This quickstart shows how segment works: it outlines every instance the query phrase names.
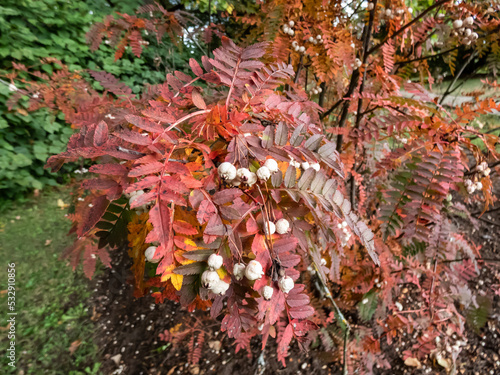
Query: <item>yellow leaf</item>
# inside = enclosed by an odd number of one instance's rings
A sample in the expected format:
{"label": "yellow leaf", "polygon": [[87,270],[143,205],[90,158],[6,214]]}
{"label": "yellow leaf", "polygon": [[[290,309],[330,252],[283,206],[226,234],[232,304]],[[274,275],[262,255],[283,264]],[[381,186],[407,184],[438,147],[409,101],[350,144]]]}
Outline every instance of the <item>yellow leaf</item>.
{"label": "yellow leaf", "polygon": [[186,148],[185,151],[186,155],[189,156],[190,156],[193,150],[193,148]]}
{"label": "yellow leaf", "polygon": [[69,204],[64,203],[62,199],[58,199],[57,202],[58,207],[62,208],[60,209],[64,209],[70,206],[69,205]]}
{"label": "yellow leaf", "polygon": [[170,280],[175,289],[178,291],[181,289],[183,280],[183,275],[173,274],[171,274],[171,276]]}
{"label": "yellow leaf", "polygon": [[185,238],[184,243],[189,246],[196,247],[197,247],[196,243],[192,240],[188,238]]}
{"label": "yellow leaf", "polygon": [[173,274],[173,270],[176,268],[175,264],[171,264],[166,268],[161,277],[161,282],[165,282],[169,280]]}
{"label": "yellow leaf", "polygon": [[217,272],[221,280],[223,280],[226,275],[228,274],[223,267],[222,267],[218,269]]}

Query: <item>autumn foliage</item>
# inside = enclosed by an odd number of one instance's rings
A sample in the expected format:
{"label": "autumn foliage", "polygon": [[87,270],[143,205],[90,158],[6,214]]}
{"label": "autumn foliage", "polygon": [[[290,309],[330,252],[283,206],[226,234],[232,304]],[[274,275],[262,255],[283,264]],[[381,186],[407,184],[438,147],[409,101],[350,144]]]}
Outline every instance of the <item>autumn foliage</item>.
{"label": "autumn foliage", "polygon": [[[107,72],[90,73],[106,89],[102,95],[88,88],[82,96],[48,96],[54,85],[38,87],[52,105],[62,104],[70,121],[79,129],[69,140],[67,151],[51,157],[46,165],[53,170],[82,158],[93,162],[72,218],[77,241],[66,253],[74,267],[82,257],[86,273],[91,277],[97,257],[109,265],[108,250],[127,248],[132,259],[136,296],[153,295],[159,304],[166,299],[178,301],[189,310],[210,308],[211,318],[221,317],[221,330],[236,341],[237,349],[249,348],[251,338],[261,335],[263,348],[270,336],[278,340],[278,359],[285,365],[290,343],[295,339],[304,349],[317,339],[346,368],[370,373],[375,368],[390,368],[381,348],[403,332],[414,335],[420,343],[402,354],[402,360],[424,361],[431,356],[440,367],[451,368],[461,349],[448,332],[464,337],[466,316],[478,310],[477,298],[467,282],[479,272],[480,249],[455,229],[451,219],[454,212],[469,213],[459,199],[484,201],[484,211],[494,202],[490,174],[494,173],[497,137],[479,131],[471,125],[478,116],[500,110],[494,99],[477,96],[459,107],[444,103],[456,80],[440,98],[431,93],[437,79],[430,61],[436,56],[453,77],[461,76],[464,66],[481,60],[489,73],[498,62],[498,9],[492,11],[487,2],[453,3],[444,0],[412,10],[399,1],[375,2],[348,15],[340,1],[273,1],[262,3],[257,14],[233,14],[233,19],[245,26],[237,44],[224,35],[210,57],[189,60],[191,75],[178,71],[167,75],[165,82],[137,95]],[[187,17],[153,5],[134,16],[121,15],[120,22],[110,18],[93,28],[89,36],[96,49],[104,36],[113,35],[119,59],[129,42],[138,57],[143,45],[139,30],[173,36],[185,26]],[[405,284],[412,286],[417,305],[405,307],[397,300]],[[262,266],[261,277],[241,276],[238,264],[247,272],[254,260]],[[223,283],[220,290],[210,286],[207,274]],[[210,266],[212,254],[222,256],[222,266]],[[145,277],[145,266],[155,267],[156,277]],[[167,333],[164,339],[173,340],[179,332]],[[467,31],[454,21],[468,22]],[[446,345],[454,347],[452,354],[443,351]],[[481,146],[471,141],[471,136],[483,141]],[[62,73],[63,80],[76,78]],[[488,89],[496,85],[483,81]]]}

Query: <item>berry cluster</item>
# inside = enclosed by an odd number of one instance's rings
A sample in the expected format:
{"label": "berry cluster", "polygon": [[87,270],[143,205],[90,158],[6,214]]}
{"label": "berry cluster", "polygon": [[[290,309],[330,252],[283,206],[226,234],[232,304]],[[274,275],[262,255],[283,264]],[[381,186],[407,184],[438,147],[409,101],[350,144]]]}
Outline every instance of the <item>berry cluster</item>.
{"label": "berry cluster", "polygon": [[321,87],[317,86],[319,87],[315,87],[309,90],[309,94],[312,95],[316,95],[322,92],[323,91]]}
{"label": "berry cluster", "polygon": [[284,24],[282,27],[283,32],[288,35],[290,36],[294,36],[295,32],[294,32],[293,28],[295,24],[296,23],[292,20],[291,20],[287,23],[289,24]]}
{"label": "berry cluster", "polygon": [[293,47],[295,51],[300,53],[305,54],[306,50],[305,46],[301,46],[295,41],[292,42],[292,47]]}
{"label": "berry cluster", "polygon": [[474,42],[478,39],[478,34],[472,31],[471,27],[473,26],[474,22],[473,18],[470,16],[463,19],[465,20],[458,19],[453,22],[453,26],[454,30],[452,33],[453,36],[460,36],[462,44],[469,45]]}
{"label": "berry cluster", "polygon": [[476,191],[474,190],[481,190],[483,186],[481,182],[479,181],[478,181],[474,183],[472,180],[468,179],[464,181],[464,183],[467,189],[468,194],[472,194]]}
{"label": "berry cluster", "polygon": [[346,221],[342,221],[344,222],[340,223],[337,225],[338,229],[342,229],[342,230],[344,234],[344,238],[342,238],[342,247],[346,246],[349,241],[351,237],[351,234],[348,229],[347,226],[348,225]]}

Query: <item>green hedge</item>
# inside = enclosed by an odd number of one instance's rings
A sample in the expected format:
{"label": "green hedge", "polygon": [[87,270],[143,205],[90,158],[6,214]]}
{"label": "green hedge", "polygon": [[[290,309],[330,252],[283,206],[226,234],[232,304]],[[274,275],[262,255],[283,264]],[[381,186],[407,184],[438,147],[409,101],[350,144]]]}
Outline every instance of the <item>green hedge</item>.
{"label": "green hedge", "polygon": [[[114,49],[104,44],[97,52],[91,52],[85,41],[85,34],[93,23],[101,21],[103,17],[116,11],[131,13],[143,2],[135,0],[106,1],[102,0],[82,1],[50,0],[2,0],[0,6],[0,77],[4,83],[0,83],[0,204],[5,207],[5,201],[9,201],[22,197],[30,190],[57,183],[55,176],[42,168],[48,156],[63,151],[68,139],[72,132],[61,114],[50,113],[46,110],[40,110],[26,115],[26,111],[7,110],[6,102],[12,93],[7,85],[10,81],[7,74],[12,71],[12,61],[17,62],[50,74],[58,67],[51,64],[41,64],[40,59],[46,57],[57,57],[72,70],[82,70],[87,69],[104,70],[113,74],[131,87],[134,92],[140,92],[145,83],[157,83],[164,80],[166,65],[157,62],[167,61],[169,47],[162,43],[159,47],[153,38],[150,46],[139,60],[129,53],[120,60],[114,63]],[[30,80],[34,78],[26,75],[21,77]]]}

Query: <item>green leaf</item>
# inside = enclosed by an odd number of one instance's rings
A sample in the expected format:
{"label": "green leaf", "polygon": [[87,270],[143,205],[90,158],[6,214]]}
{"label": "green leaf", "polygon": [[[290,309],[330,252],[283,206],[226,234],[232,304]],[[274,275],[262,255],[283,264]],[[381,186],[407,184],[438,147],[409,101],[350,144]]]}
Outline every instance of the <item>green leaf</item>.
{"label": "green leaf", "polygon": [[372,289],[364,295],[362,300],[358,304],[358,311],[361,319],[365,321],[369,321],[372,317],[376,310],[377,306],[378,296],[375,289]]}

